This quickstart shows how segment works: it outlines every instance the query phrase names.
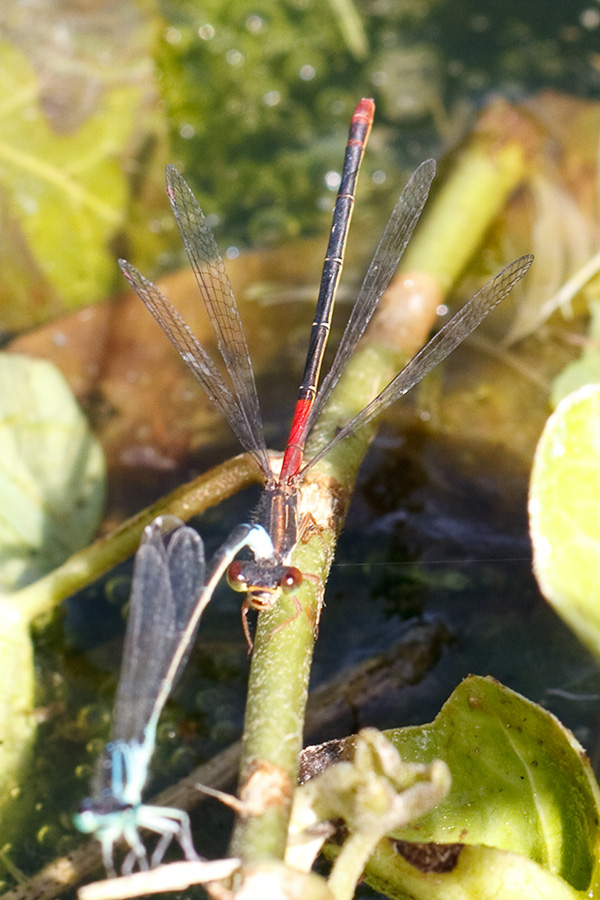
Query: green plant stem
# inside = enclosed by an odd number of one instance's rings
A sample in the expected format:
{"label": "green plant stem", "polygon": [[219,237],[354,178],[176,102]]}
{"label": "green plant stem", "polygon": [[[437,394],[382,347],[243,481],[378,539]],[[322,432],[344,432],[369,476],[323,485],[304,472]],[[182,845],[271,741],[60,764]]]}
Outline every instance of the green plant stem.
{"label": "green plant stem", "polygon": [[[316,516],[319,532],[305,545],[300,540],[292,560],[301,571],[311,573],[296,598],[282,597],[272,610],[260,614],[250,675],[241,763],[240,798],[251,796],[254,777],[262,802],[238,818],[229,851],[247,866],[284,857],[292,798],[302,740],[304,713],[313,647],[313,629],[336,538],[341,527],[358,468],[376,427],[370,426],[335,449],[302,483],[302,495],[310,511],[315,498],[311,492],[327,482],[330,501],[330,513]],[[376,344],[364,344],[356,352],[321,419],[307,451],[307,457],[333,435],[338,427],[364,406],[391,379],[418,343],[423,344],[435,319],[435,308],[452,283],[456,280],[514,187],[525,175],[525,154],[517,140],[485,142],[480,136],[469,145],[413,239],[402,271],[418,269],[429,281],[430,295],[417,321],[402,320],[400,329],[391,329],[385,298],[369,332]],[[457,227],[456,218],[458,200],[464,212]],[[317,575],[320,587],[312,582]],[[276,787],[268,794],[269,783]]]}
{"label": "green plant stem", "polygon": [[210,470],[190,483],[175,490],[123,523],[112,533],[99,539],[87,548],[72,555],[67,561],[47,575],[28,586],[10,595],[9,602],[24,621],[30,622],[38,615],[50,612],[62,601],[95,580],[136,551],[144,527],[159,515],[170,514],[186,520],[200,513],[260,479],[259,472],[252,458],[244,454]]}
{"label": "green plant stem", "polygon": [[379,836],[370,835],[359,832],[349,835],[339,854],[335,859],[328,882],[329,887],[335,900],[350,900],[354,895],[356,886],[360,880],[363,871],[379,840]]}
{"label": "green plant stem", "polygon": [[437,280],[443,293],[447,293],[469,263],[491,225],[500,213],[509,195],[523,179],[526,161],[524,148],[515,140],[495,145],[483,136],[477,134],[468,144],[450,175],[436,194],[431,215],[425,214],[403,258],[403,270],[408,271],[424,271]]}

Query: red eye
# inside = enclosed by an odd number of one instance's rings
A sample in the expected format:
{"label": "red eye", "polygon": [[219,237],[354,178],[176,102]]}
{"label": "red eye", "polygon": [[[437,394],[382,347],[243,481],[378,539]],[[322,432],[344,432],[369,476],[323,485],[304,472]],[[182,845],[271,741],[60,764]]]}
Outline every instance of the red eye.
{"label": "red eye", "polygon": [[243,566],[241,562],[233,562],[229,567],[227,573],[227,582],[232,589],[240,592],[244,592],[248,590],[248,586],[243,571]]}
{"label": "red eye", "polygon": [[279,586],[285,594],[286,593],[290,592],[300,587],[304,579],[301,571],[294,567],[288,567],[285,572],[279,583]]}

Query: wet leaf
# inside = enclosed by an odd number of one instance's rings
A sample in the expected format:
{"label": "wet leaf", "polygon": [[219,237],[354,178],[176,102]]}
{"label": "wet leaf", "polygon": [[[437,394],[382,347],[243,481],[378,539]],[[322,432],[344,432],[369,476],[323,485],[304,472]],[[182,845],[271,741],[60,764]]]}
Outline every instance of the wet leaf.
{"label": "wet leaf", "polygon": [[452,774],[451,792],[431,812],[398,833],[377,851],[368,868],[368,881],[392,897],[431,898],[434,885],[437,900],[448,898],[556,898],[581,896],[597,888],[600,835],[598,818],[600,793],[586,755],[574,737],[554,716],[492,679],[472,676],[459,685],[432,724],[386,732],[404,760],[427,764],[438,758],[445,760]]}
{"label": "wet leaf", "polygon": [[531,477],[529,505],[530,528],[534,554],[534,571],[543,594],[580,638],[596,655],[600,655],[600,581],[598,577],[598,561],[600,557],[600,384],[583,386],[562,400],[547,423],[537,448]]}
{"label": "wet leaf", "polygon": [[54,568],[74,552],[88,543],[97,527],[103,507],[105,486],[104,459],[100,446],[89,430],[88,424],[63,377],[50,363],[10,354],[1,354],[0,360],[0,495],[2,499],[0,515],[0,584],[6,591],[22,587]]}

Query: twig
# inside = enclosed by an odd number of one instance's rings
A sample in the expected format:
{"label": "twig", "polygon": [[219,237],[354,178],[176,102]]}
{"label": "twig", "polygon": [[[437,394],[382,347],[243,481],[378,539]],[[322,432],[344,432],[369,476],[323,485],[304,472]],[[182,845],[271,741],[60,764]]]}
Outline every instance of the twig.
{"label": "twig", "polygon": [[99,539],[85,549],[76,553],[54,571],[25,588],[10,595],[19,613],[27,621],[32,621],[36,616],[54,609],[60,602],[94,581],[136,551],[143,530],[156,516],[169,513],[185,520],[204,511],[259,480],[259,473],[253,460],[245,453],[210,470],[190,483],[178,488],[120,525],[113,533]]}

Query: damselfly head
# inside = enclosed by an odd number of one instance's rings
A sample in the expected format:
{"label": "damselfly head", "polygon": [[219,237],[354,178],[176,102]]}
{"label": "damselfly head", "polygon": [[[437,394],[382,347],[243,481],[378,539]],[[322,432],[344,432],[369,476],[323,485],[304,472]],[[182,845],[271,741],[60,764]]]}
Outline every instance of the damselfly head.
{"label": "damselfly head", "polygon": [[304,580],[304,574],[295,567],[262,559],[258,561],[234,561],[229,568],[227,578],[228,582],[233,589],[239,592],[245,592],[246,596],[242,605],[242,620],[244,633],[248,644],[249,652],[252,652],[253,642],[251,637],[248,619],[248,613],[250,609],[255,609],[260,612],[273,609],[282,593],[289,594],[301,586]]}
{"label": "damselfly head", "polygon": [[87,798],[82,802],[78,811],[73,817],[74,824],[79,831],[85,834],[97,833],[108,827],[110,828],[117,818],[131,811],[134,807],[129,803],[124,803],[112,793],[106,790],[93,797]]}
{"label": "damselfly head", "polygon": [[79,811],[73,815],[73,821],[77,829],[84,834],[90,834],[95,832],[98,828],[98,817],[95,810],[86,805],[90,801],[84,801]]}
{"label": "damselfly head", "polygon": [[275,604],[279,591],[290,593],[300,587],[304,579],[301,571],[295,567],[281,564],[266,565],[264,559],[258,564],[254,561],[234,561],[229,567],[227,574],[227,580],[230,587],[238,592],[248,593],[247,606],[260,610],[271,609]]}
{"label": "damselfly head", "polygon": [[118,797],[110,790],[104,790],[99,794],[84,800],[81,804],[78,815],[81,816],[91,812],[96,816],[110,815],[114,813],[123,812],[133,808],[136,804],[124,800]]}

